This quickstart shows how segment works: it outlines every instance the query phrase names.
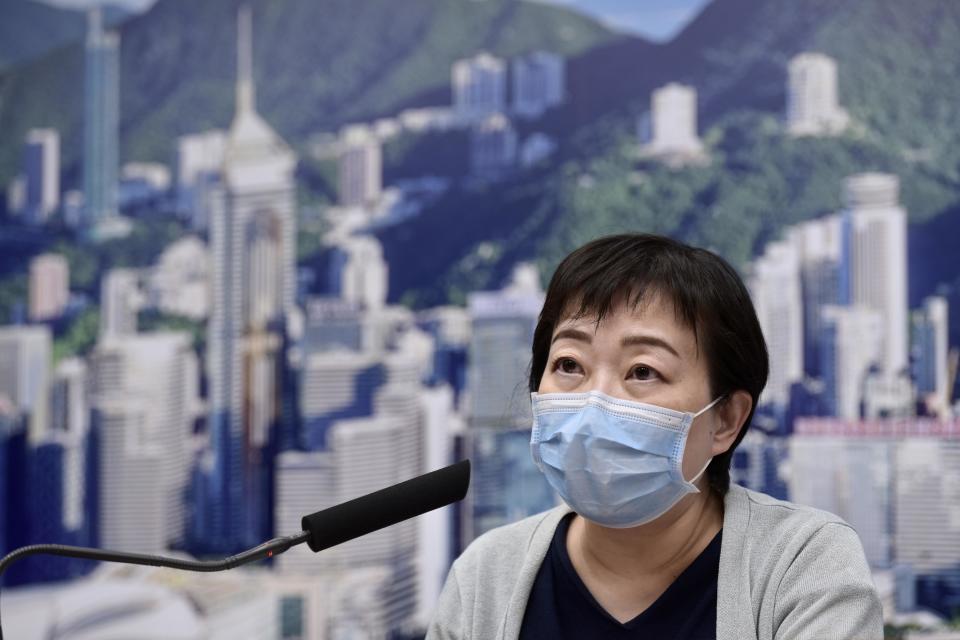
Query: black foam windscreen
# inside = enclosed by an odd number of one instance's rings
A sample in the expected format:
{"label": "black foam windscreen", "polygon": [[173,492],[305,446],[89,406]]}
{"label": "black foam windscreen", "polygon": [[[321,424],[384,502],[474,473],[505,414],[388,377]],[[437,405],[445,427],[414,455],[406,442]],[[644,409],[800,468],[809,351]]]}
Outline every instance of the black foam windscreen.
{"label": "black foam windscreen", "polygon": [[312,514],[302,518],[302,529],[311,535],[307,540],[308,546],[316,552],[444,506],[463,499],[468,489],[470,478],[470,463],[468,459],[454,464]]}

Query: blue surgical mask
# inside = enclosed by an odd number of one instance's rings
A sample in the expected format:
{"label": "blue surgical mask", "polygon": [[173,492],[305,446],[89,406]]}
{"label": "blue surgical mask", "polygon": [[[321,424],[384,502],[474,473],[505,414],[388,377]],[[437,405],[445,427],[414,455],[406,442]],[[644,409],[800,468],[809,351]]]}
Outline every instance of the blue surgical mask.
{"label": "blue surgical mask", "polygon": [[716,399],[696,413],[683,412],[648,404],[614,398],[596,391],[585,393],[532,393],[533,419],[531,450],[534,461],[552,486],[575,512],[596,523],[613,528],[626,528],[650,522],[667,512],[686,494],[700,492],[694,484],[710,463],[710,458],[695,477],[688,481],[683,476],[681,467],[685,445],[693,419],[713,407],[721,398]]}

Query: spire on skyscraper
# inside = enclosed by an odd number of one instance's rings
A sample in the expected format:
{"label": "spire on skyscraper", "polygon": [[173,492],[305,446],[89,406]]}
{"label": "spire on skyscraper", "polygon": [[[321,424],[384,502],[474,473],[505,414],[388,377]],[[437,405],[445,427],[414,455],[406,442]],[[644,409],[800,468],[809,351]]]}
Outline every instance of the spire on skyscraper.
{"label": "spire on skyscraper", "polygon": [[238,114],[242,112],[255,112],[253,72],[252,39],[252,13],[249,5],[243,5],[238,12],[237,80],[236,85]]}
{"label": "spire on skyscraper", "polygon": [[224,171],[227,182],[236,187],[260,189],[270,183],[283,182],[296,165],[296,157],[293,151],[258,113],[255,104],[255,86],[253,76],[252,11],[249,5],[244,5],[238,10],[237,65],[236,93],[237,97],[236,112],[228,134],[224,163]]}

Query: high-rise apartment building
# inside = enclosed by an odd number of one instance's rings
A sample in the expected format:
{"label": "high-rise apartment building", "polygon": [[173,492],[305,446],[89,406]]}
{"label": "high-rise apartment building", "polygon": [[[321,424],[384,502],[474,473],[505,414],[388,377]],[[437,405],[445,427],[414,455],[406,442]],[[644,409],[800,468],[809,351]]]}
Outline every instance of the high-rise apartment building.
{"label": "high-rise apartment building", "polygon": [[377,203],[382,193],[382,156],[380,139],[370,128],[360,125],[348,126],[341,132],[339,144],[338,167],[339,201],[341,205],[349,207],[368,207]]}
{"label": "high-rise apartment building", "polygon": [[69,267],[65,257],[58,254],[49,253],[37,256],[31,260],[29,272],[29,316],[31,320],[36,321],[55,319],[61,315],[69,302]]}
{"label": "high-rise apartment building", "polygon": [[670,83],[657,89],[652,93],[650,111],[641,118],[640,127],[641,153],[662,160],[670,166],[682,166],[689,163],[699,163],[705,159],[704,149],[698,134],[697,115],[697,93],[695,88],[677,83]]}
{"label": "high-rise apartment building", "polygon": [[879,313],[883,324],[882,350],[879,364],[883,373],[889,376],[897,376],[906,371],[908,366],[907,234],[906,227],[907,214],[898,202],[899,178],[890,174],[865,173],[848,177],[844,183],[844,212],[845,238],[843,263],[847,273],[846,303],[866,307]]}
{"label": "high-rise apartment building", "polygon": [[846,111],[839,106],[837,95],[837,63],[831,58],[821,53],[807,52],[798,55],[791,59],[788,68],[786,119],[788,132],[794,135],[828,135],[842,132],[849,123],[849,117]]}
{"label": "high-rise apartment building", "polygon": [[516,58],[512,62],[512,112],[520,117],[535,118],[543,114],[546,110],[562,103],[565,95],[565,61],[563,57],[554,53],[543,51],[536,51]]}
{"label": "high-rise apartment building", "polygon": [[25,221],[37,225],[45,223],[59,206],[60,190],[60,143],[58,131],[52,129],[36,129],[28,131],[23,152],[23,176],[25,180],[25,199],[23,213]]}
{"label": "high-rise apartment building", "polygon": [[850,419],[859,418],[868,376],[872,368],[877,366],[881,356],[883,340],[883,319],[878,311],[861,306],[852,307],[828,306],[822,310],[822,330],[820,338],[820,362],[827,395],[825,404],[829,415]]}
{"label": "high-rise apartment building", "polygon": [[939,296],[932,296],[924,299],[922,308],[913,312],[911,326],[911,361],[916,388],[919,398],[927,405],[929,412],[946,418],[950,409],[949,369],[948,358],[949,344],[948,304],[946,298]]}
{"label": "high-rise apartment building", "polygon": [[517,134],[510,120],[502,114],[497,113],[487,117],[472,127],[470,137],[470,165],[472,173],[477,176],[486,177],[495,177],[510,167],[516,162],[517,154]]}
{"label": "high-rise apartment building", "polygon": [[456,61],[452,68],[453,107],[455,111],[463,117],[473,119],[481,119],[492,114],[504,112],[506,105],[506,65],[504,61],[484,52],[470,58]]}
{"label": "high-rise apartment building", "polygon": [[85,93],[83,170],[85,207],[88,224],[92,225],[117,215],[119,156],[119,34],[104,29],[102,10],[98,7],[89,11],[85,51]]}
{"label": "high-rise apartment building", "polygon": [[48,430],[49,398],[52,371],[52,338],[50,329],[45,326],[0,326],[0,396],[5,395],[11,402],[15,411],[26,419],[28,438],[29,442],[36,442]]}
{"label": "high-rise apartment building", "polygon": [[107,548],[131,551],[158,552],[184,542],[186,522],[185,492],[190,476],[190,458],[187,444],[193,428],[193,412],[198,394],[198,366],[189,335],[184,333],[159,332],[147,334],[108,337],[98,343],[91,358],[91,400],[93,423],[98,443],[99,475],[99,531],[101,544]]}
{"label": "high-rise apartment building", "polygon": [[842,215],[832,215],[807,221],[793,227],[787,231],[787,239],[797,250],[800,264],[804,343],[803,363],[805,373],[810,376],[822,376],[820,362],[820,341],[823,330],[822,310],[825,306],[839,304],[844,301],[841,293],[843,249],[843,232]]}
{"label": "high-rise apartment building", "polygon": [[763,255],[753,263],[749,286],[755,309],[766,340],[770,361],[770,373],[760,401],[784,408],[789,404],[790,386],[803,378],[803,315],[801,283],[800,260],[796,247],[788,242],[777,242],[767,246]]}

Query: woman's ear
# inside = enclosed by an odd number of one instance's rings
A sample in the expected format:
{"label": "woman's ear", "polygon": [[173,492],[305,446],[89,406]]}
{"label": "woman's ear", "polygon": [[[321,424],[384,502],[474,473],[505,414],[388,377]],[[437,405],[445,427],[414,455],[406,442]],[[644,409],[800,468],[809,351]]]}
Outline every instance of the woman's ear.
{"label": "woman's ear", "polygon": [[728,451],[736,440],[750,414],[753,405],[751,395],[742,389],[729,394],[727,398],[719,403],[717,414],[718,418],[713,436],[713,456],[719,455]]}

